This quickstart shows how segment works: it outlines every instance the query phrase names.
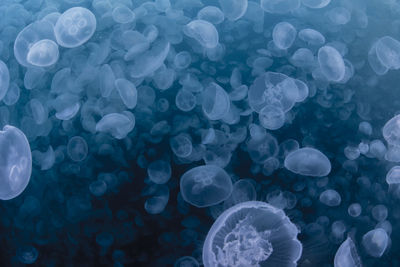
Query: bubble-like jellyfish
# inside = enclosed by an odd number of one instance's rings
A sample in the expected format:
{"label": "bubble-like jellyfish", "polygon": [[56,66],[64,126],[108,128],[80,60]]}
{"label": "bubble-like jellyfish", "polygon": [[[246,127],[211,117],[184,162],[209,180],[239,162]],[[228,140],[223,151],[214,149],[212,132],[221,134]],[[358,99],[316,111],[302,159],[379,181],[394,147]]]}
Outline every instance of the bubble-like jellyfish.
{"label": "bubble-like jellyfish", "polygon": [[205,165],[192,168],[183,174],[180,180],[180,191],[184,200],[189,203],[197,207],[201,208],[215,205],[227,199],[230,195],[233,189],[233,187],[231,179],[224,169],[214,165]]}
{"label": "bubble-like jellyfish", "polygon": [[382,133],[384,138],[390,146],[400,147],[400,115],[396,115],[387,122],[386,123],[383,128]]}
{"label": "bubble-like jellyfish", "polygon": [[27,62],[32,65],[35,66],[42,67],[46,67],[50,66],[54,64],[58,61],[59,55],[58,45],[53,41],[48,39],[44,39],[35,43],[29,50],[27,56]]}
{"label": "bubble-like jellyfish", "polygon": [[[26,26],[17,36],[14,43],[14,54],[19,64],[26,67],[30,67],[34,65],[29,62],[37,63],[44,62],[43,59],[47,61],[45,65],[49,64],[50,62],[57,61],[55,58],[57,52],[58,52],[58,45],[56,50],[56,47],[51,43],[49,47],[51,49],[43,53],[43,46],[47,47],[50,43],[47,41],[42,41],[44,40],[55,41],[55,35],[53,29],[53,25],[49,21],[45,20],[41,20],[32,23]],[[27,58],[29,53],[29,59]]]}
{"label": "bubble-like jellyfish", "polygon": [[34,246],[28,245],[24,246],[22,246],[18,248],[16,254],[18,261],[24,264],[33,264],[37,259],[39,255],[39,253],[37,249]]}
{"label": "bubble-like jellyfish", "polygon": [[6,125],[0,133],[0,152],[1,150],[0,161],[2,162],[2,166],[0,173],[0,199],[5,200],[13,199],[22,193],[28,184],[30,179],[32,167],[32,157],[29,143],[24,133],[17,128],[9,125]]}
{"label": "bubble-like jellyfish", "polygon": [[223,12],[224,12],[225,17],[232,21],[235,21],[242,17],[245,13],[247,9],[248,5],[248,0],[238,0],[234,1],[226,0],[218,0],[219,3]]}
{"label": "bubble-like jellyfish", "polygon": [[287,49],[291,47],[295,40],[297,35],[297,31],[293,25],[285,21],[286,22],[281,22],[275,25],[272,35],[273,39],[273,41],[278,48],[281,49]]}
{"label": "bubble-like jellyfish", "polygon": [[282,210],[274,207],[266,203],[257,201],[248,201],[236,205],[224,211],[217,219],[212,226],[207,235],[203,248],[203,262],[205,267],[218,267],[261,266],[295,266],[302,253],[302,245],[297,238],[299,231],[296,226],[292,223]]}
{"label": "bubble-like jellyfish", "polygon": [[184,33],[188,36],[194,39],[200,43],[203,47],[208,48],[214,48],[218,45],[219,41],[219,37],[218,32],[214,25],[207,21],[203,20],[193,20],[184,27]]}
{"label": "bubble-like jellyfish", "polygon": [[225,90],[220,86],[212,81],[204,90],[203,93],[203,111],[207,117],[211,120],[217,120],[221,119],[228,114],[230,107],[230,103],[229,96]]}
{"label": "bubble-like jellyfish", "polygon": [[334,260],[334,267],[361,267],[362,265],[361,260],[357,252],[357,251],[356,247],[353,241],[349,236],[340,246],[335,255]]}
{"label": "bubble-like jellyfish", "polygon": [[371,256],[377,258],[381,257],[384,253],[388,245],[389,241],[389,237],[385,230],[381,228],[377,228],[370,231],[365,234],[362,238],[362,244],[367,253]]}
{"label": "bubble-like jellyfish", "polygon": [[96,29],[96,19],[93,13],[89,10],[85,8],[81,7],[74,7],[67,10],[61,15],[56,24],[54,28],[54,33],[58,44],[63,47],[70,48],[78,47],[86,42],[91,38],[94,33]]}
{"label": "bubble-like jellyfish", "polygon": [[219,24],[223,22],[225,18],[224,13],[218,7],[212,6],[207,6],[199,10],[199,11],[197,15],[198,19],[207,21],[215,25]]}
{"label": "bubble-like jellyfish", "polygon": [[9,70],[7,66],[4,62],[0,60],[0,100],[2,100],[6,95],[9,88],[10,82],[10,77]]}
{"label": "bubble-like jellyfish", "polygon": [[326,78],[326,79],[330,81],[337,82],[341,81],[345,76],[345,64],[341,54],[332,46],[324,46],[319,49],[318,54],[318,60],[322,73]]}
{"label": "bubble-like jellyfish", "polygon": [[198,267],[200,266],[197,260],[194,258],[190,256],[184,256],[180,258],[174,263],[174,267]]}
{"label": "bubble-like jellyfish", "polygon": [[328,5],[331,1],[332,0],[303,0],[301,1],[303,5],[308,7],[311,8],[317,9],[322,8]]}
{"label": "bubble-like jellyfish", "polygon": [[80,162],[84,160],[87,156],[88,152],[88,146],[86,140],[79,136],[73,136],[69,141],[67,147],[67,152],[69,156],[72,160],[76,162]]}
{"label": "bubble-like jellyfish", "polygon": [[294,151],[288,154],[285,159],[284,164],[285,168],[294,173],[306,176],[310,176],[319,177],[325,176],[329,174],[331,170],[331,164],[329,160],[323,153],[318,150],[313,148],[306,147]]}

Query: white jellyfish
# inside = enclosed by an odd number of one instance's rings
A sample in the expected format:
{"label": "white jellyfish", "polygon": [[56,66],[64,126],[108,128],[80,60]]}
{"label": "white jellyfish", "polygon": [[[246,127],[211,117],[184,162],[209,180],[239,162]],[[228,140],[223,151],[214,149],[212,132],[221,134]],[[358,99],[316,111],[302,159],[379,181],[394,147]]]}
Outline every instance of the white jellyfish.
{"label": "white jellyfish", "polygon": [[340,246],[335,255],[334,260],[334,267],[361,267],[362,265],[361,260],[357,252],[357,251],[356,247],[353,241],[349,236]]}
{"label": "white jellyfish", "polygon": [[237,0],[233,1],[227,0],[218,0],[218,1],[225,16],[227,18],[230,20],[235,21],[241,18],[246,12],[248,5],[248,0]]}
{"label": "white jellyfish", "polygon": [[224,211],[216,220],[209,231],[203,246],[203,263],[205,267],[213,267],[266,266],[295,266],[302,253],[302,245],[297,238],[299,231],[296,226],[292,223],[282,210],[274,207],[266,203],[257,201],[248,201],[236,205]]}
{"label": "white jellyfish", "polygon": [[215,25],[219,24],[223,22],[225,18],[224,13],[218,7],[212,6],[207,6],[203,8],[198,12],[197,17],[198,19],[207,21]]}
{"label": "white jellyfish", "polygon": [[295,40],[297,35],[297,31],[293,25],[287,22],[281,22],[277,24],[276,24],[273,30],[272,35],[273,41],[278,48],[281,49],[287,49],[291,47]]}
{"label": "white jellyfish", "polygon": [[219,120],[223,118],[228,114],[230,107],[230,101],[229,96],[225,90],[220,86],[212,81],[204,90],[203,93],[203,111],[207,117],[211,120]]}
{"label": "white jellyfish", "polygon": [[77,47],[87,42],[93,35],[96,29],[96,19],[93,13],[89,10],[85,8],[81,7],[74,7],[65,11],[59,18],[54,28],[54,32],[57,42],[60,46],[68,48],[72,48]]}
{"label": "white jellyfish", "polygon": [[365,234],[362,238],[362,244],[367,253],[371,256],[377,258],[381,257],[384,253],[388,245],[389,241],[389,237],[387,233],[384,229],[380,228],[377,228],[370,231]]}
{"label": "white jellyfish", "polygon": [[54,64],[58,61],[59,55],[58,45],[53,41],[48,39],[43,39],[33,44],[30,48],[28,52],[27,57],[26,59],[28,63],[34,66],[42,67],[46,67],[50,66]]}
{"label": "white jellyfish", "polygon": [[318,60],[322,73],[328,81],[338,82],[342,80],[345,76],[345,64],[341,54],[332,46],[324,46],[319,49],[318,54]]}
{"label": "white jellyfish", "polygon": [[335,190],[331,189],[327,189],[321,193],[319,198],[320,202],[327,206],[332,207],[339,206],[341,203],[341,197],[339,193]]}
{"label": "white jellyfish", "polygon": [[284,164],[285,168],[289,170],[294,173],[306,176],[312,176],[319,177],[325,176],[329,174],[331,170],[331,164],[329,160],[323,153],[316,149],[307,147],[306,148],[302,148],[294,151],[288,154],[285,159]]}
{"label": "white jellyfish", "polygon": [[180,191],[184,200],[194,206],[201,208],[215,205],[227,199],[230,195],[233,189],[231,178],[224,169],[214,165],[205,165],[192,168],[183,174],[180,180]]}
{"label": "white jellyfish", "polygon": [[3,165],[0,174],[0,199],[5,200],[13,199],[19,195],[24,191],[30,180],[32,165],[32,157],[29,143],[24,133],[16,127],[6,125],[0,133],[0,145],[2,153],[0,157]]}
{"label": "white jellyfish", "polygon": [[115,86],[124,104],[128,109],[132,109],[136,107],[138,94],[137,95],[137,90],[135,85],[131,82],[125,79],[120,78],[122,79],[116,79],[115,82]]}
{"label": "white jellyfish", "polygon": [[4,62],[0,60],[0,100],[2,100],[6,95],[10,85],[10,77],[9,70],[7,66]]}
{"label": "white jellyfish", "polygon": [[117,139],[122,139],[126,137],[128,133],[132,131],[135,125],[135,118],[133,114],[126,111],[122,113],[111,113],[103,116],[101,120],[97,122],[96,127],[96,131],[110,134]]}
{"label": "white jellyfish", "polygon": [[76,162],[80,162],[84,160],[87,156],[88,152],[88,146],[86,140],[79,136],[73,136],[69,141],[67,147],[67,151],[68,155],[72,160]]}
{"label": "white jellyfish", "polygon": [[193,20],[184,27],[184,33],[188,36],[195,39],[197,41],[204,47],[207,48],[214,48],[218,45],[219,41],[219,37],[218,32],[214,25],[207,21],[203,20]]}

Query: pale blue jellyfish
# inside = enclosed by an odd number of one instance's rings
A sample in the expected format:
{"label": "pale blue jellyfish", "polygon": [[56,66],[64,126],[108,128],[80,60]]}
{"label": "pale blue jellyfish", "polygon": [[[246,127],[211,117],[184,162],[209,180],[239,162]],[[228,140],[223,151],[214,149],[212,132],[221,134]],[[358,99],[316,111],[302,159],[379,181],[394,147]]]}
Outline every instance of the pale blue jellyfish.
{"label": "pale blue jellyfish", "polygon": [[7,66],[4,62],[0,60],[0,100],[2,100],[6,95],[10,85],[10,77],[9,70]]}
{"label": "pale blue jellyfish", "polygon": [[2,153],[0,157],[0,161],[2,162],[2,166],[0,173],[0,199],[5,200],[13,199],[22,193],[28,184],[30,179],[32,168],[32,157],[29,143],[24,133],[16,127],[6,125],[0,133],[0,145]]}
{"label": "pale blue jellyfish", "polygon": [[353,241],[349,236],[340,246],[335,255],[334,260],[334,267],[361,267],[362,265],[361,260],[358,254],[357,249]]}
{"label": "pale blue jellyfish", "polygon": [[325,176],[329,174],[331,170],[331,164],[329,160],[323,153],[316,149],[307,147],[306,148],[302,148],[294,151],[287,155],[285,159],[284,164],[285,168],[292,172],[305,176],[309,176],[320,177]]}
{"label": "pale blue jellyfish", "polygon": [[362,244],[367,253],[371,256],[377,258],[381,257],[384,253],[389,243],[389,237],[387,233],[384,229],[380,228],[378,228],[370,231],[365,234],[362,238]]}
{"label": "pale blue jellyfish", "polygon": [[39,255],[39,253],[37,249],[34,246],[28,245],[24,246],[22,246],[17,249],[17,253],[16,254],[18,261],[24,264],[33,264],[37,259]]}
{"label": "pale blue jellyfish", "polygon": [[91,38],[94,33],[96,29],[96,19],[93,13],[89,10],[85,8],[81,7],[74,7],[65,11],[60,17],[54,27],[54,33],[58,44],[63,47],[70,48],[78,47],[86,42]]}
{"label": "pale blue jellyfish", "polygon": [[54,64],[58,61],[59,55],[58,45],[53,41],[48,39],[44,39],[39,41],[32,45],[28,52],[27,57],[26,59],[28,63],[34,66],[41,67],[46,67],[50,66]]}
{"label": "pale blue jellyfish", "polygon": [[184,31],[185,34],[199,42],[203,47],[208,48],[214,48],[218,45],[219,41],[219,35],[217,30],[214,25],[207,21],[203,20],[193,20],[185,26]]}
{"label": "pale blue jellyfish", "polygon": [[86,140],[79,136],[73,136],[69,141],[67,147],[67,151],[68,155],[72,160],[76,162],[80,162],[86,159],[88,152],[88,146]]}
{"label": "pale blue jellyfish", "polygon": [[322,46],[318,51],[318,60],[322,73],[328,81],[338,82],[342,80],[345,76],[345,64],[341,54],[332,46]]}
{"label": "pale blue jellyfish", "polygon": [[297,262],[302,254],[302,245],[297,238],[299,231],[282,210],[274,207],[266,203],[257,201],[248,201],[236,205],[224,211],[216,220],[209,231],[203,246],[203,263],[205,267],[229,267],[252,266],[296,266]]}
{"label": "pale blue jellyfish", "polygon": [[214,165],[205,165],[192,168],[183,174],[180,181],[180,191],[184,200],[189,203],[197,207],[201,208],[215,205],[227,199],[230,195],[233,189],[231,178],[224,169]]}

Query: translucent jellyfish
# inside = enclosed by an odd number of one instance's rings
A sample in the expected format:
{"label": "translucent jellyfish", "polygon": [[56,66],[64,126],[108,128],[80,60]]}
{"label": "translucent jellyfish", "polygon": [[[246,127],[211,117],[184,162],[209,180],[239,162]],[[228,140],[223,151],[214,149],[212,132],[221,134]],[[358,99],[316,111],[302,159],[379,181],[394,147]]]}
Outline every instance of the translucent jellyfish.
{"label": "translucent jellyfish", "polygon": [[124,5],[119,5],[113,9],[112,13],[112,17],[115,22],[123,24],[133,22],[135,18],[135,14],[133,13],[131,9]]}
{"label": "translucent jellyfish", "polygon": [[[33,53],[37,49],[30,51],[33,46],[42,40],[55,40],[55,34],[54,36],[53,26],[50,22],[45,20],[41,20],[32,23],[25,27],[17,36],[14,43],[14,55],[20,65],[27,67],[33,66],[28,62],[28,53],[31,51],[31,60],[33,56],[37,56],[37,52]],[[54,55],[55,48],[52,44],[50,47],[53,52],[46,52],[46,54],[50,55],[51,60],[54,60]],[[40,49],[40,46],[36,47]]]}
{"label": "translucent jellyfish", "polygon": [[384,36],[377,41],[376,46],[376,54],[378,59],[386,68],[393,69],[399,69],[400,67],[400,42],[397,40],[389,36]]}
{"label": "translucent jellyfish", "polygon": [[182,89],[178,91],[175,97],[175,103],[178,109],[179,109],[182,111],[186,112],[190,111],[194,109],[196,105],[196,99],[195,95],[191,92],[187,90],[183,89]]}
{"label": "translucent jellyfish", "polygon": [[147,76],[151,74],[155,71],[162,66],[169,52],[170,48],[170,43],[164,40],[160,39],[160,40],[155,41],[152,45],[151,49],[139,54],[138,56],[134,57],[134,61],[132,66],[130,68],[129,75],[133,78],[142,78]]}
{"label": "translucent jellyfish", "polygon": [[183,158],[190,156],[193,150],[193,147],[191,139],[185,134],[182,133],[176,136],[175,136],[170,139],[170,143],[171,149],[176,156]]}
{"label": "translucent jellyfish", "polygon": [[383,128],[382,131],[383,136],[389,145],[397,147],[400,147],[400,115],[396,115],[396,116],[392,118],[387,122],[386,123]]}
{"label": "translucent jellyfish", "polygon": [[73,136],[69,141],[67,147],[67,151],[68,155],[72,160],[76,162],[80,162],[84,160],[87,156],[88,152],[88,146],[86,140],[79,136]]}
{"label": "translucent jellyfish", "polygon": [[312,51],[306,48],[300,48],[294,52],[290,59],[290,64],[291,62],[294,66],[302,68],[306,68],[310,69],[314,67],[316,64],[315,58]]}
{"label": "translucent jellyfish", "polygon": [[350,21],[351,17],[351,14],[346,8],[342,7],[336,7],[332,9],[331,9],[327,12],[327,16],[332,23],[338,25],[342,25],[346,24]]}
{"label": "translucent jellyfish", "polygon": [[18,248],[16,254],[18,261],[24,264],[33,264],[37,259],[39,255],[39,253],[37,249],[33,246],[29,245],[25,246],[22,246]]}
{"label": "translucent jellyfish", "polygon": [[184,27],[184,33],[188,36],[195,39],[197,41],[204,47],[207,48],[214,48],[218,45],[219,41],[219,37],[218,32],[214,25],[207,21],[203,20],[193,20]]}
{"label": "translucent jellyfish", "polygon": [[203,8],[198,12],[197,17],[198,19],[207,21],[215,25],[217,25],[223,22],[225,18],[224,15],[224,13],[218,7],[212,6],[207,6]]}
{"label": "translucent jellyfish", "polygon": [[335,190],[331,189],[327,189],[321,193],[319,198],[320,202],[328,206],[332,207],[339,206],[341,203],[341,197],[339,193]]}
{"label": "translucent jellyfish", "polygon": [[86,42],[91,38],[94,33],[96,29],[96,19],[93,13],[89,10],[85,8],[81,7],[74,7],[65,11],[60,17],[54,27],[54,33],[58,44],[63,47],[70,48],[78,47]]}
{"label": "translucent jellyfish", "polygon": [[110,96],[112,91],[113,91],[115,84],[115,75],[112,69],[109,64],[105,64],[100,68],[99,73],[99,82],[100,92],[102,96],[106,98]]}
{"label": "translucent jellyfish", "polygon": [[378,205],[374,206],[371,212],[373,218],[379,222],[381,222],[387,219],[388,213],[388,209],[383,205]]}
{"label": "translucent jellyfish", "polygon": [[299,33],[298,35],[301,40],[305,42],[309,45],[314,46],[322,46],[325,42],[325,37],[319,32],[313,29],[308,28],[306,29],[302,29]]}
{"label": "translucent jellyfish", "polygon": [[337,251],[334,258],[334,267],[362,267],[362,264],[355,245],[353,241],[349,236],[340,246]]}
{"label": "translucent jellyfish", "polygon": [[147,169],[147,173],[151,181],[157,184],[165,184],[171,177],[171,168],[170,163],[164,160],[157,160],[155,161],[150,163]]}
{"label": "translucent jellyfish", "polygon": [[297,9],[300,7],[300,0],[261,0],[260,3],[261,8],[266,12],[270,13],[274,13],[281,14],[288,13]]}
{"label": "translucent jellyfish", "polygon": [[269,130],[276,130],[280,128],[284,125],[285,121],[285,114],[281,106],[282,105],[274,105],[272,106],[266,106],[260,111],[259,116],[259,120],[261,125],[265,128]]}
{"label": "translucent jellyfish", "polygon": [[313,8],[317,9],[322,8],[328,5],[331,1],[332,0],[303,0],[301,1],[303,5],[309,7],[309,8]]}
{"label": "translucent jellyfish", "polygon": [[345,74],[345,65],[342,57],[340,53],[334,48],[330,46],[324,46],[319,49],[318,54],[318,60],[322,73],[326,78],[327,80],[335,82],[339,82],[344,78]]}
{"label": "translucent jellyfish", "polygon": [[168,186],[164,185],[159,185],[158,184],[151,186],[149,190],[151,195],[152,194],[154,195],[153,196],[145,201],[145,203],[144,207],[147,213],[152,214],[158,214],[164,211],[169,199],[169,190]]}
{"label": "translucent jellyfish", "polygon": [[285,159],[284,164],[285,168],[294,173],[306,176],[311,176],[320,177],[325,176],[329,174],[331,170],[331,165],[329,160],[323,153],[316,149],[307,147],[306,148],[302,148],[294,151],[288,154]]}
{"label": "translucent jellyfish", "polygon": [[2,153],[1,160],[3,163],[3,168],[1,169],[0,190],[0,199],[5,200],[13,199],[22,193],[28,184],[30,179],[32,167],[32,159],[30,147],[27,139],[23,132],[17,128],[12,126],[6,125],[0,133],[0,143]]}
{"label": "translucent jellyfish", "polygon": [[7,66],[4,62],[0,60],[0,101],[5,97],[9,88],[10,84],[10,77],[9,70]]}
{"label": "translucent jellyfish", "polygon": [[362,244],[365,250],[370,256],[378,258],[382,256],[384,253],[388,245],[389,241],[389,237],[385,230],[380,228],[377,228],[366,233],[362,238]]}
{"label": "translucent jellyfish", "polygon": [[192,59],[190,53],[186,51],[181,51],[175,55],[174,61],[174,65],[179,69],[183,69],[188,68],[191,63]]}
{"label": "translucent jellyfish", "polygon": [[126,137],[133,129],[135,125],[135,118],[133,114],[128,112],[124,112],[122,113],[111,113],[104,116],[102,118],[96,125],[96,131],[110,134],[117,139],[122,139]]}
{"label": "translucent jellyfish", "polygon": [[135,85],[131,82],[125,79],[120,78],[122,79],[116,79],[115,82],[115,86],[124,104],[128,109],[132,109],[136,107],[138,94],[137,95],[137,90]]}
{"label": "translucent jellyfish", "polygon": [[400,184],[400,166],[393,166],[389,171],[386,176],[386,181],[389,185],[394,184]]}
{"label": "translucent jellyfish", "polygon": [[180,191],[184,200],[194,206],[201,208],[215,205],[227,199],[230,195],[233,188],[231,179],[224,169],[214,165],[205,165],[192,168],[183,174],[180,180]]}
{"label": "translucent jellyfish", "polygon": [[89,186],[89,191],[95,196],[100,197],[100,196],[104,195],[107,190],[107,183],[102,180],[96,180],[98,181],[93,181]]}
{"label": "translucent jellyfish", "polygon": [[368,61],[370,66],[375,73],[379,75],[383,75],[387,73],[389,69],[389,68],[384,65],[378,57],[377,54],[377,45],[379,41],[379,40],[373,44],[368,53]]}
{"label": "translucent jellyfish", "polygon": [[203,246],[203,263],[205,267],[223,266],[224,267],[255,266],[296,266],[299,259],[302,253],[302,244],[298,241],[297,236],[299,232],[297,228],[289,219],[282,210],[263,202],[253,201],[248,201],[236,205],[224,211],[216,220],[209,231]]}
{"label": "translucent jellyfish", "polygon": [[203,111],[208,119],[213,120],[219,120],[228,114],[230,107],[230,101],[229,96],[223,88],[217,84],[212,82],[204,89],[203,94],[203,101],[202,108],[203,106]]}
{"label": "translucent jellyfish", "polygon": [[200,266],[197,260],[194,258],[190,256],[185,256],[180,258],[174,263],[174,267],[198,267]]}
{"label": "translucent jellyfish", "polygon": [[273,30],[272,35],[273,41],[278,48],[281,49],[287,49],[291,47],[295,40],[297,35],[297,31],[292,24],[291,24],[287,22],[281,22],[277,24],[276,24]]}
{"label": "translucent jellyfish", "polygon": [[360,204],[358,203],[354,203],[350,205],[349,204],[348,210],[348,214],[353,217],[357,217],[361,214],[362,210],[362,208]]}
{"label": "translucent jellyfish", "polygon": [[227,18],[230,20],[235,21],[241,18],[245,13],[247,9],[248,5],[248,0],[238,0],[234,1],[228,0],[218,0],[218,1],[225,16]]}
{"label": "translucent jellyfish", "polygon": [[39,41],[32,45],[29,50],[26,59],[28,63],[34,66],[42,67],[46,67],[50,66],[54,64],[58,61],[59,55],[58,45],[53,41],[48,39],[44,39]]}

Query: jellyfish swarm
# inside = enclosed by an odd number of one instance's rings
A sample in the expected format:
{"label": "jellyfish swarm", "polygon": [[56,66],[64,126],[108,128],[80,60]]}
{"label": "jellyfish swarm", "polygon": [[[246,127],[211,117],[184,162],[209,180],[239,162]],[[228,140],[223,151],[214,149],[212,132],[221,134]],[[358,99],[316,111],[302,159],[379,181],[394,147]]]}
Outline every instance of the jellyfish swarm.
{"label": "jellyfish swarm", "polygon": [[13,199],[22,193],[28,184],[30,179],[32,167],[32,159],[30,147],[27,139],[23,132],[17,128],[12,126],[6,125],[0,133],[0,152],[1,150],[0,161],[2,165],[0,172],[0,199],[5,200]]}
{"label": "jellyfish swarm", "polygon": [[202,256],[205,267],[224,266],[234,267],[237,266],[278,266],[282,267],[295,266],[302,253],[302,244],[297,240],[298,229],[289,219],[282,210],[274,207],[266,203],[257,201],[248,201],[236,205],[228,209],[221,214],[214,223],[208,233],[203,248],[203,254]]}

